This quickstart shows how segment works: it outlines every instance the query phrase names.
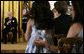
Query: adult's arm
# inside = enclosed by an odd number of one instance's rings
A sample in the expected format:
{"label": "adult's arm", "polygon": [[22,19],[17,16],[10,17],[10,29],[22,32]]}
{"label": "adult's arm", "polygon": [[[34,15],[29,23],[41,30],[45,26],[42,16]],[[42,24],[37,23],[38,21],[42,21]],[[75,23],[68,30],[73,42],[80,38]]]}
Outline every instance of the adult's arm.
{"label": "adult's arm", "polygon": [[4,24],[6,27],[10,25],[8,22],[8,18],[5,18],[5,23]]}
{"label": "adult's arm", "polygon": [[82,25],[78,23],[74,23],[70,28],[67,35],[67,38],[73,38],[77,37],[77,36],[81,30],[82,29]]}

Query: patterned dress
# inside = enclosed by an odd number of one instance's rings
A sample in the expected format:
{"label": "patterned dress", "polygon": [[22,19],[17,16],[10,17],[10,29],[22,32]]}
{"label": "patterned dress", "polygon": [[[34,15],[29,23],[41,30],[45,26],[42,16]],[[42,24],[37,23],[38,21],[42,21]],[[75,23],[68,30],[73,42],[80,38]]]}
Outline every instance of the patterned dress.
{"label": "patterned dress", "polygon": [[34,45],[34,40],[37,39],[41,39],[46,42],[50,44],[53,44],[53,40],[52,39],[50,30],[37,30],[34,24],[32,27],[32,31],[31,36],[28,43],[26,48],[25,53],[50,53],[50,51],[48,49],[41,47],[40,48]]}

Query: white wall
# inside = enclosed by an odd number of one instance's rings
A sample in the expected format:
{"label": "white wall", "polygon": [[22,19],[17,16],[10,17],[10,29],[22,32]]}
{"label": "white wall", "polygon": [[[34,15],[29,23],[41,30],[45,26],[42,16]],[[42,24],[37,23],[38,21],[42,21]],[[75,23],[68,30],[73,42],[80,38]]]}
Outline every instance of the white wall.
{"label": "white wall", "polygon": [[57,1],[49,1],[51,9],[50,7],[51,11],[54,7],[54,3]]}
{"label": "white wall", "polygon": [[[54,7],[54,3],[57,1],[49,1],[51,9],[50,7],[51,11]],[[33,0],[32,4],[34,2]]]}

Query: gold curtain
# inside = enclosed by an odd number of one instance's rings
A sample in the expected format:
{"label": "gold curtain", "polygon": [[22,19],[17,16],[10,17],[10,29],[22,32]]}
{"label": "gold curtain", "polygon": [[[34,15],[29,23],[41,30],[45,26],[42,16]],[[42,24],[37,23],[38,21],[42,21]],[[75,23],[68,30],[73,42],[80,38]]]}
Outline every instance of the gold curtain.
{"label": "gold curtain", "polygon": [[[7,14],[9,11],[12,12],[14,18],[15,17],[17,20],[17,25],[18,23],[17,28],[17,42],[19,42],[20,30],[22,33],[22,9],[23,7],[22,6],[24,1],[1,1],[1,41],[2,39],[2,31],[4,28],[4,26],[5,18],[8,17]],[[21,35],[22,37],[24,36],[22,35]]]}
{"label": "gold curtain", "polygon": [[2,40],[2,35],[3,23],[3,1],[1,1],[1,38]]}

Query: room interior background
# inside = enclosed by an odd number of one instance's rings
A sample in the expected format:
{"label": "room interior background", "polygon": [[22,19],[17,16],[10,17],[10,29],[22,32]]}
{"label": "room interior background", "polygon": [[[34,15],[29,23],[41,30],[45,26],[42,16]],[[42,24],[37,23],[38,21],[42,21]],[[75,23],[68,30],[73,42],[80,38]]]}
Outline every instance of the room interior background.
{"label": "room interior background", "polygon": [[[1,41],[2,39],[2,34],[3,36],[2,31],[5,27],[4,25],[5,19],[7,16],[8,18],[7,14],[9,11],[12,12],[13,17],[17,18],[17,25],[18,23],[17,28],[17,42],[22,41],[24,41],[23,38],[22,25],[22,15],[23,5],[24,1],[1,1]],[[29,10],[32,6],[32,2],[31,1],[27,1],[29,2]],[[19,39],[19,37],[20,37],[20,38]]]}
{"label": "room interior background", "polygon": [[[5,27],[4,25],[5,19],[7,16],[7,14],[9,11],[13,13],[13,15],[12,13],[13,17],[17,18],[17,25],[18,23],[17,28],[17,42],[21,42],[19,41],[23,42],[24,40],[24,34],[22,28],[22,11],[24,7],[24,5],[23,7],[24,1],[1,1],[1,41],[2,39],[2,34],[3,36],[2,31]],[[54,3],[57,1],[49,1],[51,7],[51,11],[53,9],[54,5]],[[28,1],[29,5],[29,11],[32,7],[32,1]],[[69,5],[68,10],[69,8],[69,13],[67,14],[70,14],[70,9],[71,7]],[[19,39],[19,37],[20,37],[20,38]]]}

